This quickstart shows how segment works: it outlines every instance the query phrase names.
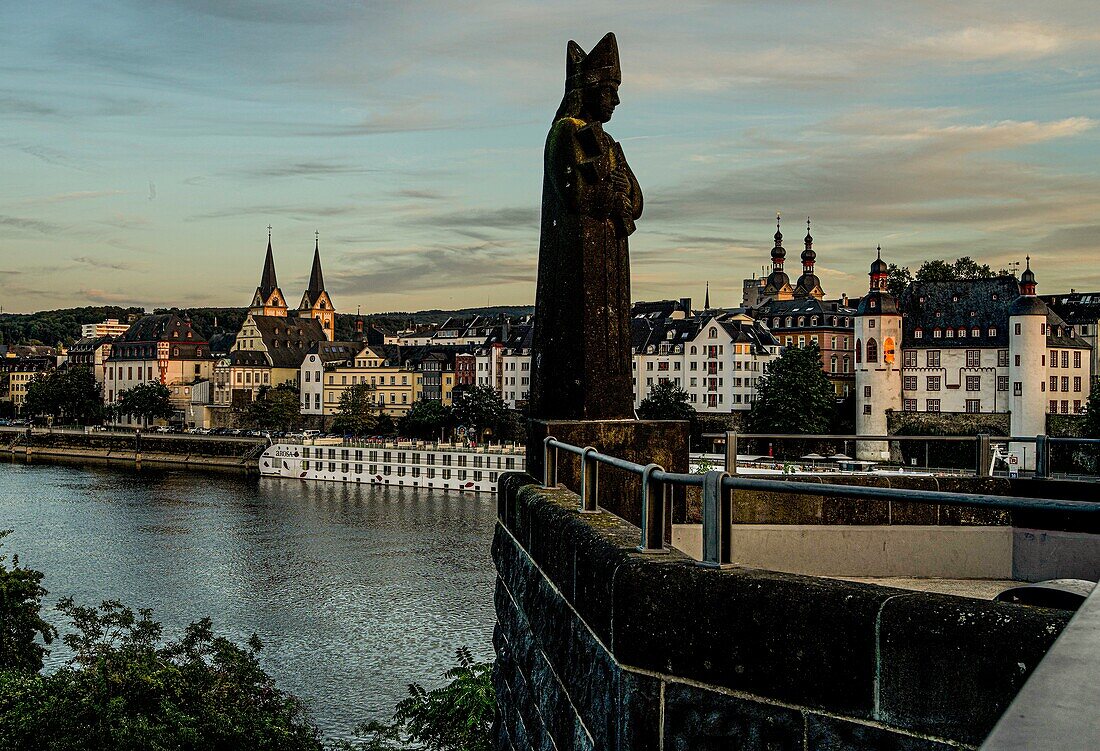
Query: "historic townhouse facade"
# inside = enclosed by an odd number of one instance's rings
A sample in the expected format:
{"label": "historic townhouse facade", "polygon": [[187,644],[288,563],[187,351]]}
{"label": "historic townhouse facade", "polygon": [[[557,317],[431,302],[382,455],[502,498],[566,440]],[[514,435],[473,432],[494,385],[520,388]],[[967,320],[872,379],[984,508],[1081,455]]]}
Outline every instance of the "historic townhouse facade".
{"label": "historic townhouse facade", "polygon": [[[975,413],[1010,413],[1010,434],[1023,437],[1046,433],[1046,415],[1081,413],[1089,395],[1092,347],[1035,294],[1036,280],[1029,263],[1018,281],[1010,275],[987,279],[911,284],[899,301],[886,290],[887,264],[879,257],[871,264],[869,293],[859,303],[855,326],[857,434],[886,436],[889,411]],[[857,446],[860,458],[878,460],[890,457],[885,442],[863,441]],[[1028,469],[1034,467],[1034,449],[1028,444],[1015,445]]]}
{"label": "historic townhouse facade", "polygon": [[[108,405],[116,403],[122,392],[140,384],[154,382],[169,386],[210,379],[214,363],[206,340],[192,328],[191,322],[174,313],[143,316],[112,343],[110,356],[105,360],[104,398]],[[135,425],[135,420],[127,416],[121,416],[118,422]]]}
{"label": "historic townhouse facade", "polygon": [[106,361],[110,357],[112,345],[115,337],[111,335],[102,335],[91,337],[83,337],[74,343],[69,349],[67,355],[67,363],[71,365],[88,367],[92,369],[97,383],[101,388],[104,384],[106,372]]}

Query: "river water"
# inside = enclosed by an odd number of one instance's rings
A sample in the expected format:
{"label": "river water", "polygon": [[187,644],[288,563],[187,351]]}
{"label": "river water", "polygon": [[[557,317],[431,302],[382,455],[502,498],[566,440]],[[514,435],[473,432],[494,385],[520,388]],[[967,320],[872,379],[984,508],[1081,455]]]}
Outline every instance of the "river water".
{"label": "river water", "polygon": [[[131,470],[65,465],[0,463],[0,529],[14,528],[2,550],[20,555],[22,564],[46,572],[50,623],[61,624],[53,605],[65,595],[84,605],[115,598],[132,607],[149,607],[173,637],[189,622],[210,615],[218,633],[241,642],[254,632],[263,640],[262,664],[283,688],[305,699],[322,730],[343,738],[362,720],[387,719],[411,681],[436,686],[459,646],[468,646],[479,659],[491,658],[493,568],[489,554],[495,505],[491,496],[406,488],[378,488],[166,470]],[[56,642],[46,669],[65,660],[65,648]]]}

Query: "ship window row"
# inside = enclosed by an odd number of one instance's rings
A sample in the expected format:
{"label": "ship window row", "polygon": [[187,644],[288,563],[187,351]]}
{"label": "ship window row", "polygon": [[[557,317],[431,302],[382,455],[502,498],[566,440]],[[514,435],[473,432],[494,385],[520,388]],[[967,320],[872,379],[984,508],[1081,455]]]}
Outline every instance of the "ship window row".
{"label": "ship window row", "polygon": [[[424,477],[428,479],[435,479],[437,475],[434,467],[423,468],[399,466],[395,468],[388,466],[382,466],[381,476],[388,476],[395,475],[399,477],[410,476],[416,478]],[[466,480],[472,475],[473,482],[481,482],[485,473],[476,470],[471,473],[464,469],[454,472],[450,469],[442,469],[440,473],[441,479],[450,480],[453,475],[459,480]],[[315,471],[325,471],[325,461],[320,461],[302,461],[302,470],[308,470],[312,467]],[[378,465],[372,464],[367,466],[367,472],[371,475],[379,475]],[[339,470],[345,474],[349,474],[351,467],[350,463],[342,463]],[[354,464],[355,474],[363,474],[364,464]],[[335,462],[328,462],[327,467],[328,471],[335,473],[337,465]],[[488,477],[491,482],[495,482],[498,476],[498,472],[489,472]]]}

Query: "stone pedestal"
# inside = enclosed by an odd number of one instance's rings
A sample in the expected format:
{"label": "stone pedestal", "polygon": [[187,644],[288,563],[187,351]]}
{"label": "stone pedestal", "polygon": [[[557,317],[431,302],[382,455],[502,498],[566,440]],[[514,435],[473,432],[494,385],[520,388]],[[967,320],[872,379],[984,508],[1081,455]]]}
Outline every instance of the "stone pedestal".
{"label": "stone pedestal", "polygon": [[[544,477],[543,462],[543,439],[549,434],[563,442],[582,447],[591,446],[603,453],[643,465],[656,462],[667,471],[685,473],[689,471],[689,444],[690,424],[686,421],[640,420],[532,420],[528,428],[527,472],[540,480]],[[602,464],[599,469],[599,506],[636,525],[641,523],[640,476]],[[575,492],[580,492],[580,457],[560,450],[558,456],[558,483]],[[673,498],[673,522],[680,523],[684,516],[684,488],[676,488]]]}

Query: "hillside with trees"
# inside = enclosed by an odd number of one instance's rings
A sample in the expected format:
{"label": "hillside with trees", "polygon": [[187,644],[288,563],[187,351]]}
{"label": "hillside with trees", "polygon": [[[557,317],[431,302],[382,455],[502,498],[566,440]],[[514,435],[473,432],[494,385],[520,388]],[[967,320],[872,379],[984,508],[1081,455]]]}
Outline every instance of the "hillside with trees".
{"label": "hillside with trees", "polygon": [[[146,312],[136,307],[125,308],[114,306],[90,306],[22,314],[0,313],[0,344],[19,344],[70,345],[79,338],[81,325],[115,319],[125,322],[131,314],[142,315]],[[441,323],[452,317],[471,318],[476,315],[495,316],[502,314],[513,316],[525,316],[533,313],[532,306],[494,306],[454,310],[437,309],[413,312],[394,312],[363,314],[365,325],[377,325],[387,329],[395,330],[418,324]],[[247,308],[211,307],[191,308],[156,308],[153,313],[173,312],[190,319],[196,331],[207,338],[217,330],[238,332],[247,312]],[[356,338],[356,314],[338,314],[336,318],[336,337],[340,340],[352,340]]]}

